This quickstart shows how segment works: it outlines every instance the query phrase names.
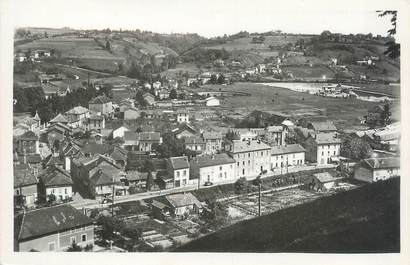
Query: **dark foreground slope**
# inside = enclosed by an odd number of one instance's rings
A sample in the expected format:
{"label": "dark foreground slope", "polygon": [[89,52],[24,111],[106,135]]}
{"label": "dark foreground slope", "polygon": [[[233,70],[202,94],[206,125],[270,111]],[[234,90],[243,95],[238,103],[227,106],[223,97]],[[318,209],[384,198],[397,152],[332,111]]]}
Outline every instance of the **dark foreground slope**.
{"label": "dark foreground slope", "polygon": [[335,253],[353,253],[400,252],[400,179],[395,179],[380,183],[366,185],[360,188],[319,199],[313,202],[281,210],[271,214],[236,224],[194,241],[177,249],[177,251],[186,252],[190,251],[201,252],[207,251],[212,252],[226,251],[231,252],[312,252]]}

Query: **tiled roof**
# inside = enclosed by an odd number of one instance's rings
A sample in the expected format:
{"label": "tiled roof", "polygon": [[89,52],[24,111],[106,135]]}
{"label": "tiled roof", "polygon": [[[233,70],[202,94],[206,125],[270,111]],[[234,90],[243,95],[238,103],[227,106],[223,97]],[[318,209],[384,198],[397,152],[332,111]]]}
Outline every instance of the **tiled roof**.
{"label": "tiled roof", "polygon": [[229,156],[225,153],[221,153],[221,154],[210,155],[198,156],[194,158],[189,163],[193,166],[204,167],[221,165],[235,163],[235,160]]}
{"label": "tiled roof", "polygon": [[67,172],[63,169],[53,166],[51,166],[39,174],[39,177],[42,181],[46,187],[55,186],[63,186],[72,185],[73,183],[70,176],[68,172]]}
{"label": "tiled roof", "polygon": [[110,155],[111,158],[117,161],[118,160],[126,160],[127,158],[127,151],[124,149],[116,146],[113,151]]}
{"label": "tiled roof", "polygon": [[68,120],[63,114],[59,113],[58,115],[51,120],[50,119],[50,123],[66,123],[70,122]]}
{"label": "tiled roof", "polygon": [[76,115],[85,114],[85,113],[90,112],[90,110],[82,106],[77,106],[67,111],[66,114],[72,114]]}
{"label": "tiled roof", "polygon": [[90,115],[88,119],[89,120],[104,120],[104,116],[100,115],[92,114],[94,115]]}
{"label": "tiled roof", "polygon": [[292,153],[296,153],[305,152],[305,150],[301,145],[297,144],[289,144],[291,145],[276,146],[272,147],[271,151],[271,155],[287,154]]}
{"label": "tiled roof", "polygon": [[195,204],[196,206],[201,208],[202,206],[201,204],[195,196],[190,193],[181,193],[177,194],[174,194],[165,196],[166,199],[172,206],[177,207],[181,207]]}
{"label": "tiled roof", "polygon": [[124,141],[137,141],[138,139],[138,134],[136,132],[132,131],[125,131],[124,134]]}
{"label": "tiled roof", "polygon": [[320,145],[321,144],[340,144],[341,142],[342,141],[338,138],[337,137],[335,133],[319,133],[317,134],[316,135],[315,142]]}
{"label": "tiled roof", "polygon": [[203,135],[203,137],[205,140],[210,139],[222,139],[222,133],[220,132],[204,132]]}
{"label": "tiled roof", "polygon": [[400,168],[400,159],[397,157],[382,157],[380,158],[372,158],[364,159],[365,164],[367,164],[370,168],[375,169],[397,168]]}
{"label": "tiled roof", "polygon": [[160,133],[158,132],[141,132],[138,137],[140,141],[160,141]]}
{"label": "tiled roof", "polygon": [[104,104],[110,102],[112,102],[112,100],[106,96],[104,95],[100,95],[102,96],[98,96],[94,98],[89,101],[89,104]]}
{"label": "tiled roof", "polygon": [[37,180],[36,178],[31,172],[30,168],[26,165],[15,165],[14,167],[13,165],[14,181],[14,188],[18,188],[17,187],[30,185],[37,184]]}
{"label": "tiled roof", "polygon": [[308,128],[310,128],[316,131],[336,131],[337,129],[333,123],[334,122],[328,121],[324,121],[326,122],[313,122],[309,123]]}
{"label": "tiled roof", "polygon": [[187,144],[205,144],[205,140],[204,142],[203,138],[195,136],[191,136],[193,137],[185,137],[184,139],[184,143]]}
{"label": "tiled roof", "polygon": [[148,172],[140,172],[136,170],[131,170],[133,171],[128,171],[126,175],[126,178],[130,181],[142,180],[146,180],[148,175]]}
{"label": "tiled roof", "polygon": [[25,212],[23,214],[16,216],[15,234],[18,235],[18,241],[23,241],[32,238],[39,237],[75,228],[76,227],[93,224],[93,220],[82,213],[82,212],[67,204],[64,204],[56,206],[43,208]]}
{"label": "tiled roof", "polygon": [[265,129],[269,132],[281,132],[283,131],[283,127],[281,126],[269,126]]}
{"label": "tiled roof", "polygon": [[233,147],[231,151],[232,153],[249,152],[261,150],[271,149],[271,146],[268,145],[260,141],[246,141],[234,140],[233,143]]}
{"label": "tiled roof", "polygon": [[108,144],[98,144],[94,142],[92,142],[85,144],[82,148],[82,152],[85,154],[102,154],[100,155],[108,154],[113,150],[113,146],[112,146]]}
{"label": "tiled roof", "polygon": [[337,179],[335,178],[328,172],[324,172],[320,173],[316,173],[312,175],[319,180],[319,181],[323,183],[335,181]]}
{"label": "tiled roof", "polygon": [[189,165],[188,158],[183,156],[184,157],[173,157],[169,158],[169,161],[171,165],[172,169],[176,170],[179,169],[189,168]]}

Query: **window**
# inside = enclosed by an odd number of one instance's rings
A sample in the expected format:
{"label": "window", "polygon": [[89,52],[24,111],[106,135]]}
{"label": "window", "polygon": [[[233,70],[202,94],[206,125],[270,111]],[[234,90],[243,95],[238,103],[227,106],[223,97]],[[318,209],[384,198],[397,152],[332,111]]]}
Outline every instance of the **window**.
{"label": "window", "polygon": [[52,194],[56,193],[55,192],[55,189],[52,189]]}
{"label": "window", "polygon": [[222,173],[219,173],[219,178],[222,178]]}
{"label": "window", "polygon": [[322,151],[322,157],[324,155],[324,151]]}
{"label": "window", "polygon": [[328,145],[328,149],[330,149],[330,145]]}
{"label": "window", "polygon": [[245,169],[243,169],[242,172],[243,175],[245,175]]}
{"label": "window", "polygon": [[248,165],[250,165],[250,160],[248,160]]}
{"label": "window", "polygon": [[16,195],[20,195],[20,194],[19,190],[16,190]]}
{"label": "window", "polygon": [[227,177],[227,173],[225,171],[224,174],[225,180]]}
{"label": "window", "polygon": [[67,188],[65,188],[64,191],[65,194],[68,194]]}
{"label": "window", "polygon": [[70,238],[70,242],[72,243],[76,243],[76,238],[77,237],[73,236],[71,237]]}
{"label": "window", "polygon": [[334,155],[336,155],[336,151],[334,151]]}
{"label": "window", "polygon": [[245,161],[243,161],[243,165],[245,166]]}
{"label": "window", "polygon": [[177,171],[177,177],[180,177],[180,173],[181,172]]}
{"label": "window", "polygon": [[183,185],[186,185],[187,181],[186,179],[183,179]]}
{"label": "window", "polygon": [[219,169],[222,170],[222,166],[220,166]]}
{"label": "window", "polygon": [[186,170],[183,171],[183,176],[186,176]]}
{"label": "window", "polygon": [[241,163],[237,162],[237,166],[241,165],[239,164]]}
{"label": "window", "polygon": [[86,234],[82,234],[81,237],[81,241],[83,242],[87,241],[87,235]]}
{"label": "window", "polygon": [[249,158],[251,156],[249,152],[248,155]]}
{"label": "window", "polygon": [[261,153],[261,156],[263,156],[263,150]]}
{"label": "window", "polygon": [[55,251],[55,242],[50,242],[49,241],[48,246],[49,251]]}

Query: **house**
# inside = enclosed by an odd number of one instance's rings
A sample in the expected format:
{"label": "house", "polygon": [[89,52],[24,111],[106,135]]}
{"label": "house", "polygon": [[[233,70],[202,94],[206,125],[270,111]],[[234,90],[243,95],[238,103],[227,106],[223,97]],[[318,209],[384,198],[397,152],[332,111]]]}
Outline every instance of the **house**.
{"label": "house", "polygon": [[161,82],[157,81],[153,83],[152,86],[154,89],[160,89],[161,87]]}
{"label": "house", "polygon": [[75,107],[66,112],[65,111],[65,115],[71,124],[73,124],[77,123],[79,125],[73,127],[82,127],[83,125],[90,116],[90,110],[87,109],[87,108],[80,106],[76,106],[78,107]]}
{"label": "house", "polygon": [[300,166],[305,164],[305,149],[301,145],[297,144],[288,144],[290,145],[273,146],[271,149],[271,169],[283,168],[295,166]]}
{"label": "house", "polygon": [[114,147],[113,151],[109,154],[109,158],[116,162],[114,163],[121,168],[125,168],[126,164],[127,164],[128,152],[128,151],[118,146],[114,146]]}
{"label": "house", "polygon": [[22,52],[18,52],[20,53],[16,53],[15,56],[15,60],[18,62],[23,62],[27,60],[27,55],[24,53]]}
{"label": "house", "polygon": [[112,131],[112,137],[113,139],[118,138],[116,137],[123,138],[126,131],[127,133],[129,130],[128,128],[124,126],[121,126],[113,130]]}
{"label": "house", "polygon": [[102,95],[94,98],[89,101],[89,110],[96,113],[99,113],[100,115],[111,116],[111,115],[114,111],[111,99],[104,95]]}
{"label": "house", "polygon": [[267,126],[265,130],[265,138],[268,144],[272,146],[280,146],[285,144],[285,131],[283,126]]}
{"label": "house", "polygon": [[60,123],[56,123],[48,127],[46,133],[48,143],[51,148],[53,146],[54,142],[58,140],[59,142],[63,141],[66,137],[72,134],[72,129],[65,125]]}
{"label": "house", "polygon": [[198,183],[198,186],[207,182],[215,183],[225,181],[231,180],[235,179],[235,160],[226,153],[217,154],[198,156],[194,158],[190,161],[190,181],[192,185]]}
{"label": "house", "polygon": [[235,177],[249,176],[253,176],[258,175],[267,171],[271,166],[271,146],[264,143],[259,140],[253,141],[247,141],[233,140],[232,142],[228,142],[225,146],[226,150],[230,155],[236,162],[235,171]]}
{"label": "house", "polygon": [[123,119],[126,120],[136,120],[140,115],[141,111],[134,107],[128,107],[123,110],[124,115]]}
{"label": "house", "polygon": [[203,208],[201,203],[198,200],[192,193],[188,192],[189,193],[181,193],[169,195],[166,195],[165,198],[171,210],[171,215],[173,215],[177,217],[181,217],[187,214],[193,213],[197,214],[201,213]]}
{"label": "house", "polygon": [[341,178],[336,178],[332,176],[329,172],[323,172],[321,173],[317,173],[313,174],[311,178],[310,177],[309,187],[314,190],[319,191],[326,191],[331,189],[336,186],[337,186],[337,180]]}
{"label": "house", "polygon": [[156,96],[158,96],[158,98],[162,100],[164,99],[168,99],[170,94],[170,91],[169,91],[165,89],[160,89],[156,91]]}
{"label": "house", "polygon": [[218,151],[222,150],[222,139],[223,137],[221,132],[213,132],[207,131],[202,134],[202,136],[206,144],[205,154],[206,153],[208,154],[215,153]]}
{"label": "house", "polygon": [[388,107],[381,105],[377,105],[368,109],[367,115],[365,117],[367,125],[376,126],[384,125],[388,124],[391,118],[391,113],[388,111]]}
{"label": "house", "polygon": [[329,121],[326,121],[322,122],[310,122],[307,126],[307,128],[319,133],[333,133],[337,131],[337,129],[333,122]]}
{"label": "house", "polygon": [[138,133],[137,133],[133,131],[125,131],[124,134],[124,142],[123,146],[126,150],[131,151],[137,151],[139,142]]}
{"label": "house", "polygon": [[92,198],[98,201],[101,201],[105,198],[110,198],[113,196],[113,192],[117,195],[126,195],[128,188],[120,181],[125,178],[125,174],[116,166],[110,163],[103,161],[94,168],[90,170],[89,175],[88,191]]}
{"label": "house", "polygon": [[68,125],[70,122],[66,116],[60,113],[58,115],[51,120],[49,122],[50,125],[55,125],[53,124],[59,123],[64,125]]}
{"label": "house", "polygon": [[118,108],[119,112],[124,112],[125,110],[125,109],[129,108],[133,108],[135,107],[135,103],[134,100],[132,100],[128,98],[126,99],[121,100],[118,104]]}
{"label": "house", "polygon": [[258,63],[257,68],[258,73],[262,74],[260,73],[265,73],[266,71],[266,65],[264,64],[259,64]]}
{"label": "house", "polygon": [[17,152],[20,154],[30,155],[35,154],[39,154],[39,138],[35,133],[31,131],[28,131],[23,134],[17,138]]}
{"label": "house", "polygon": [[49,57],[51,56],[51,52],[47,50],[36,50],[32,53],[34,58],[38,58]]}
{"label": "house", "polygon": [[378,158],[369,158],[363,160],[355,166],[354,173],[354,178],[361,181],[370,182],[375,182],[388,179],[393,177],[400,176],[400,157],[380,157]]}
{"label": "house", "polygon": [[184,137],[183,139],[185,148],[196,152],[199,153],[201,153],[205,151],[206,149],[206,144],[203,138],[198,136],[192,136],[188,137]]}
{"label": "house", "polygon": [[139,151],[150,152],[152,151],[152,148],[154,144],[160,145],[162,143],[162,139],[159,132],[142,132],[138,134],[139,150]]}
{"label": "house", "polygon": [[184,156],[180,156],[182,157],[170,157],[167,161],[167,169],[168,175],[173,177],[173,183],[174,187],[180,187],[187,186],[189,183],[189,170],[190,166],[189,165],[188,158]]}
{"label": "house", "polygon": [[177,139],[181,139],[185,137],[192,137],[198,134],[198,131],[193,127],[185,123],[183,123],[177,128],[173,130],[172,131]]}
{"label": "house", "polygon": [[319,165],[325,165],[331,163],[333,158],[334,159],[340,155],[341,140],[337,136],[337,134],[333,133],[320,133],[314,134],[309,136],[305,141],[303,145],[306,150],[306,160]]}
{"label": "house", "polygon": [[101,132],[105,127],[105,117],[106,116],[93,114],[89,116],[86,122],[86,128],[88,131],[95,130],[99,132]]}
{"label": "house", "polygon": [[21,252],[28,252],[32,251],[47,252],[65,251],[73,242],[82,247],[94,244],[94,221],[70,205],[64,204],[51,207],[42,208],[30,211],[26,211],[18,215],[14,219],[14,229],[15,235],[14,250]]}
{"label": "house", "polygon": [[145,189],[146,187],[148,175],[148,172],[141,172],[136,170],[126,171],[126,179],[130,187],[136,187],[141,189]]}
{"label": "house", "polygon": [[145,93],[143,96],[143,98],[149,106],[150,105],[154,105],[156,101],[155,102],[155,97],[151,94],[149,93]]}
{"label": "house", "polygon": [[181,109],[179,109],[176,114],[178,124],[179,123],[187,123],[191,122],[189,120],[189,112],[185,110]]}
{"label": "house", "polygon": [[48,201],[52,200],[49,196],[54,195],[55,197],[55,202],[63,202],[71,200],[73,192],[72,191],[73,182],[69,173],[65,170],[61,168],[55,166],[51,166],[47,168],[42,172],[40,172],[38,176],[39,180],[39,199],[43,201]]}
{"label": "house", "polygon": [[206,103],[206,106],[219,106],[220,104],[220,100],[214,97],[209,97],[205,99]]}
{"label": "house", "polygon": [[31,169],[28,165],[24,164],[20,165],[13,165],[14,181],[14,196],[17,204],[20,204],[26,207],[34,207],[36,203],[38,198],[38,194],[37,187],[38,181]]}

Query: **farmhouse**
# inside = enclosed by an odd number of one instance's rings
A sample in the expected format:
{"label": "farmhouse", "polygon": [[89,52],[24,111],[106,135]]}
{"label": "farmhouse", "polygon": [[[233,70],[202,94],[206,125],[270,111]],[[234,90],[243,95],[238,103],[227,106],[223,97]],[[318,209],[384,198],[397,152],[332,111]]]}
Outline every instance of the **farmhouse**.
{"label": "farmhouse", "polygon": [[154,105],[155,103],[155,97],[151,94],[149,93],[145,93],[143,96],[144,99],[148,105]]}
{"label": "farmhouse", "polygon": [[35,154],[39,154],[39,138],[35,133],[31,131],[28,131],[23,134],[17,138],[17,152],[20,154],[30,155]]}
{"label": "farmhouse", "polygon": [[199,153],[200,153],[204,152],[206,148],[206,144],[202,137],[196,136],[192,136],[188,137],[184,137],[184,144],[185,148],[196,152]]}
{"label": "farmhouse", "polygon": [[309,185],[310,188],[317,191],[326,191],[336,186],[337,185],[336,181],[340,178],[336,178],[332,176],[329,172],[324,172],[320,173],[315,173],[311,178]]}
{"label": "farmhouse", "polygon": [[188,111],[181,109],[179,109],[176,114],[177,118],[177,122],[180,123],[187,123],[191,122],[189,120],[189,115]]}
{"label": "farmhouse", "polygon": [[90,114],[90,110],[87,109],[87,108],[80,106],[76,106],[78,107],[75,107],[66,112],[65,111],[65,115],[70,122],[71,124],[76,123],[78,123],[78,126],[75,127],[81,127],[85,121],[89,118]]}
{"label": "farmhouse", "polygon": [[93,112],[99,113],[102,115],[110,116],[114,111],[112,104],[112,100],[106,96],[105,95],[101,95],[94,98],[89,101],[89,110]]}
{"label": "farmhouse", "polygon": [[266,129],[265,138],[268,144],[274,146],[279,146],[285,144],[285,131],[283,127],[284,126],[267,126]]}
{"label": "farmhouse", "polygon": [[206,144],[206,148],[205,152],[208,154],[216,153],[218,151],[222,149],[222,141],[223,137],[221,132],[214,132],[206,131],[208,132],[204,132],[202,136]]}
{"label": "farmhouse", "polygon": [[274,146],[272,147],[271,152],[271,167],[272,169],[303,165],[305,164],[305,149],[301,146],[298,144],[289,144],[291,145]]}
{"label": "farmhouse", "polygon": [[94,130],[98,130],[96,131],[101,132],[105,127],[105,116],[101,115],[97,115],[93,114],[88,117],[86,125],[86,129],[89,131]]}
{"label": "farmhouse", "polygon": [[61,202],[66,201],[71,199],[73,194],[72,190],[73,182],[69,173],[63,169],[52,165],[43,171],[39,173],[39,196],[44,200],[50,200],[50,196],[54,194],[56,202]]}
{"label": "farmhouse", "polygon": [[379,158],[373,158],[365,159],[356,165],[354,172],[354,177],[355,179],[367,182],[375,182],[388,179],[393,177],[400,176],[400,159],[397,157],[381,157]]}
{"label": "farmhouse", "polygon": [[314,132],[325,133],[332,133],[337,131],[337,129],[333,123],[334,122],[328,121],[324,121],[326,122],[310,122],[307,127],[307,128],[316,131]]}
{"label": "farmhouse", "polygon": [[202,210],[202,205],[198,200],[193,194],[188,192],[189,193],[182,193],[169,195],[165,196],[165,198],[169,205],[171,210],[171,215],[173,215],[177,217],[181,217],[185,215],[185,214],[196,213],[200,213]]}
{"label": "farmhouse", "polygon": [[38,195],[37,186],[38,182],[32,171],[28,165],[25,164],[21,165],[13,165],[14,181],[14,195],[16,199],[20,196],[22,204],[26,207],[34,207],[37,200]]}
{"label": "farmhouse", "polygon": [[36,251],[47,252],[64,251],[74,242],[82,247],[94,244],[94,221],[70,205],[65,204],[56,206],[38,209],[30,211],[26,211],[18,215],[14,219],[14,229],[15,235],[14,250],[22,252]]}

